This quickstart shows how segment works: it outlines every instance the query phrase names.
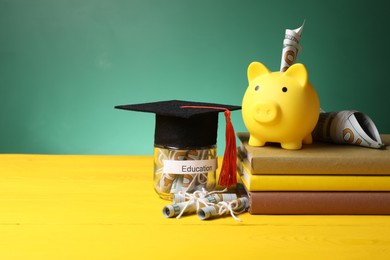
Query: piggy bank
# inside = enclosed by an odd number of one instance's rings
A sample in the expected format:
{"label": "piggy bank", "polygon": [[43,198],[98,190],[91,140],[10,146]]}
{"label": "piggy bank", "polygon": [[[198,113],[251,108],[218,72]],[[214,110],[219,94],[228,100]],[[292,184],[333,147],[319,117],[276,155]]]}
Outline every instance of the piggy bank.
{"label": "piggy bank", "polygon": [[282,148],[292,150],[301,149],[303,143],[308,144],[312,143],[312,137],[311,133],[315,127],[319,118],[320,108],[319,99],[316,91],[308,80],[308,72],[303,64],[295,64],[290,67],[284,72],[271,72],[264,64],[257,62],[252,62],[248,68],[248,77],[249,85],[244,95],[242,103],[242,113],[244,123],[250,134],[249,145],[254,146],[263,146],[268,142],[273,142],[280,143]]}

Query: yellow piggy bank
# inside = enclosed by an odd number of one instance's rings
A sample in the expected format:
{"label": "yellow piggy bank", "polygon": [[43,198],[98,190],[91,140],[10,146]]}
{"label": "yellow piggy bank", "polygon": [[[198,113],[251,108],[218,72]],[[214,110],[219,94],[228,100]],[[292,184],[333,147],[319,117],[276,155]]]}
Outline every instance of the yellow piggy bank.
{"label": "yellow piggy bank", "polygon": [[252,62],[249,66],[247,71],[249,84],[242,101],[242,112],[244,123],[250,134],[249,145],[254,146],[263,146],[268,142],[273,142],[280,143],[282,148],[292,150],[301,149],[303,143],[308,144],[312,143],[312,137],[311,133],[315,127],[319,118],[320,106],[318,95],[308,79],[308,72],[303,64],[295,64],[290,67],[284,72],[271,72],[264,64],[257,62]]}

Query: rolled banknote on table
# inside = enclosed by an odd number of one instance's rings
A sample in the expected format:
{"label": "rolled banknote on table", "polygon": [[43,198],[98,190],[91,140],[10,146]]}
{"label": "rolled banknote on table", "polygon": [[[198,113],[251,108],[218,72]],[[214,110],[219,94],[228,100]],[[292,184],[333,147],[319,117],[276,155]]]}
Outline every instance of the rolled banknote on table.
{"label": "rolled banknote on table", "polygon": [[313,132],[313,139],[319,141],[330,142],[344,144],[353,144],[373,148],[382,148],[384,145],[381,140],[380,135],[373,121],[364,113],[353,110],[342,110],[344,111],[330,112],[321,111],[318,122]]}
{"label": "rolled banknote on table", "polygon": [[[196,211],[196,203],[193,203],[187,204],[187,202],[183,202],[179,203],[168,205],[163,208],[163,215],[168,218],[172,218],[177,216],[183,213],[188,214],[195,213]],[[184,210],[185,210],[185,212],[181,212]]]}
{"label": "rolled banknote on table", "polygon": [[285,37],[283,43],[283,47],[281,61],[280,71],[283,72],[285,71],[292,65],[296,62],[298,54],[302,48],[300,44],[300,39],[304,26],[304,21],[302,25],[302,26],[294,30],[286,29],[285,33]]}
{"label": "rolled banknote on table", "polygon": [[197,197],[202,192],[196,192],[190,195],[192,197],[187,201],[184,196],[182,196],[175,194],[175,203],[168,205],[163,208],[163,215],[168,218],[176,217],[182,214],[191,214],[196,212],[200,203],[204,206],[214,204],[223,201],[227,202],[236,200],[238,195],[231,193],[215,193],[207,195],[203,197]]}
{"label": "rolled banknote on table", "polygon": [[[237,199],[237,195],[234,193],[214,193],[206,196],[208,202],[213,203],[217,203],[220,201],[231,201]],[[185,194],[181,193],[177,193],[173,195],[173,203],[179,203],[184,202],[188,200],[188,198],[186,198]]]}
{"label": "rolled banknote on table", "polygon": [[239,220],[238,218],[233,215],[235,214],[239,214],[245,212],[249,206],[249,202],[247,197],[242,197],[235,200],[228,202],[221,202],[201,208],[198,212],[198,217],[202,220],[211,219],[209,218],[214,218],[226,215],[230,213],[235,219]]}

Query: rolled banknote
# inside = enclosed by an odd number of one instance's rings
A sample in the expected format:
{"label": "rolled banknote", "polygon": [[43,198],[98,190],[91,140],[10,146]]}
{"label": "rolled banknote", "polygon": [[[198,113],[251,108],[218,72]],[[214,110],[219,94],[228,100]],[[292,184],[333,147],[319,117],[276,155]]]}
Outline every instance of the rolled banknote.
{"label": "rolled banknote", "polygon": [[313,139],[319,141],[330,142],[344,144],[351,144],[374,148],[382,148],[384,145],[381,140],[380,135],[373,121],[364,113],[353,110],[342,110],[344,111],[330,112],[321,111],[318,122],[313,132]]}
{"label": "rolled banknote", "polygon": [[[214,193],[206,196],[206,199],[211,203],[217,203],[220,201],[230,201],[235,200],[237,199],[237,195],[234,193]],[[173,203],[180,203],[189,200],[189,197],[186,197],[185,194],[181,193],[177,193],[173,195]]]}
{"label": "rolled banknote", "polygon": [[175,202],[173,204],[165,206],[163,209],[163,215],[168,218],[177,217],[183,214],[190,214],[194,213],[198,210],[200,203],[204,206],[211,205],[222,201],[226,202],[233,201],[237,199],[237,195],[228,193],[216,193],[208,194],[208,192],[204,190],[205,191],[197,191],[192,194],[177,193],[181,195],[174,194],[174,198]]}
{"label": "rolled banknote", "polygon": [[286,29],[285,33],[285,37],[283,43],[283,47],[281,61],[280,71],[283,72],[285,71],[292,65],[296,62],[298,54],[302,48],[300,44],[300,39],[304,26],[305,22],[303,22],[302,26],[298,28],[293,30],[289,29]]}
{"label": "rolled banknote", "polygon": [[[181,190],[186,191],[190,191],[194,189],[197,184],[197,179],[200,178],[199,175],[205,176],[204,180],[202,184],[206,184],[207,182],[207,173],[202,173],[198,174],[184,174],[183,176],[183,180]],[[189,150],[183,159],[186,160],[200,160],[204,159],[205,151],[203,150]]]}
{"label": "rolled banknote", "polygon": [[154,174],[155,190],[159,193],[169,193],[174,182],[177,182],[176,177],[178,177],[174,174],[168,173],[163,173],[163,162],[164,160],[169,158],[170,156],[170,151],[165,149],[157,148],[155,148],[154,155],[154,166],[155,176]]}
{"label": "rolled banknote", "polygon": [[198,217],[202,220],[211,219],[209,218],[214,218],[226,215],[230,213],[236,220],[240,220],[235,216],[235,214],[239,214],[245,212],[249,206],[249,201],[247,197],[242,197],[238,199],[233,201],[227,202],[219,202],[216,204],[211,205],[204,207],[201,208],[198,212]]}
{"label": "rolled banknote", "polygon": [[[170,200],[172,199],[172,195],[180,191],[193,192],[205,188],[208,190],[212,190],[215,186],[215,170],[217,166],[217,160],[216,149],[213,147],[202,149],[182,149],[174,149],[155,147],[154,152],[154,186],[156,191],[162,198]],[[204,171],[196,172],[190,171],[194,168],[196,170],[201,167],[195,167],[198,165],[205,165],[213,164]],[[178,169],[182,170],[178,173],[177,168]],[[172,166],[174,170],[171,172]]]}
{"label": "rolled banknote", "polygon": [[195,213],[196,211],[196,203],[192,203],[182,202],[180,203],[179,203],[168,205],[163,208],[163,215],[168,218],[176,217],[177,216],[184,213],[184,214],[188,214]]}

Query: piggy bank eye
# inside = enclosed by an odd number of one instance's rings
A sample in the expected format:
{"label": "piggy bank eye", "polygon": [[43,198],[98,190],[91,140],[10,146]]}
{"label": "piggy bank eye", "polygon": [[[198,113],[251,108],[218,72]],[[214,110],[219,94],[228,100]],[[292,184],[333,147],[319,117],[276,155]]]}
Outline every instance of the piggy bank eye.
{"label": "piggy bank eye", "polygon": [[287,87],[283,87],[282,90],[283,92],[287,92],[288,88],[287,90]]}
{"label": "piggy bank eye", "polygon": [[258,85],[255,87],[255,91],[258,91],[260,87]]}

